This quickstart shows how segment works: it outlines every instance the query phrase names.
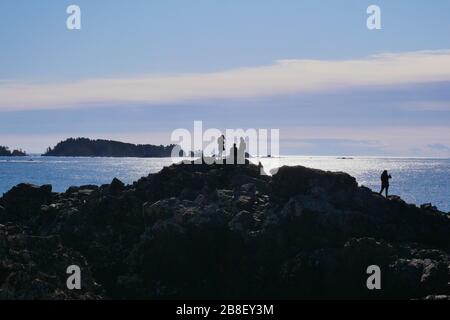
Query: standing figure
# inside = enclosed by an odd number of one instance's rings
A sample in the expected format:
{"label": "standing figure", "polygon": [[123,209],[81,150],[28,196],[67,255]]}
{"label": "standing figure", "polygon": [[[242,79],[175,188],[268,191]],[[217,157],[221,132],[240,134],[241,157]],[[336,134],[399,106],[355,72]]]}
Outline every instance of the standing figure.
{"label": "standing figure", "polygon": [[381,189],[379,193],[381,195],[385,189],[386,198],[387,196],[388,198],[389,180],[389,179],[393,178],[389,175],[387,170],[384,170],[381,176]]}
{"label": "standing figure", "polygon": [[246,145],[245,139],[241,137],[238,151],[238,164],[245,164]]}
{"label": "standing figure", "polygon": [[230,150],[230,154],[228,159],[227,160],[227,164],[232,164],[236,165],[237,163],[238,153],[238,149],[236,143],[234,143],[232,148]]}
{"label": "standing figure", "polygon": [[221,160],[223,156],[223,151],[225,151],[225,137],[226,136],[222,135],[218,138],[218,156]]}

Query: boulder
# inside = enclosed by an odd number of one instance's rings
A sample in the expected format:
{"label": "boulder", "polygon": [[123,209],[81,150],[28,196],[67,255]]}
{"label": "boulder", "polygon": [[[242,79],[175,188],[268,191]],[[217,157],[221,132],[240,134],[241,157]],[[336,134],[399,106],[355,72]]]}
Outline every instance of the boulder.
{"label": "boulder", "polygon": [[118,193],[124,190],[125,188],[125,186],[123,182],[116,178],[114,178],[109,186],[109,191],[114,194],[114,193]]}
{"label": "boulder", "polygon": [[326,172],[319,170],[306,168],[301,166],[294,167],[281,167],[273,177],[271,183],[272,193],[283,199],[287,199],[293,196],[307,194],[346,193],[352,193],[356,191],[357,187],[356,179],[345,173],[339,172]]}
{"label": "boulder", "polygon": [[66,191],[65,193],[67,194],[71,194],[73,193],[78,192],[79,188],[80,187],[74,186],[70,186]]}
{"label": "boulder", "polygon": [[27,218],[36,214],[41,206],[50,202],[52,198],[52,186],[48,185],[38,186],[30,184],[19,184],[6,193],[2,198],[6,211],[12,216],[20,218]]}

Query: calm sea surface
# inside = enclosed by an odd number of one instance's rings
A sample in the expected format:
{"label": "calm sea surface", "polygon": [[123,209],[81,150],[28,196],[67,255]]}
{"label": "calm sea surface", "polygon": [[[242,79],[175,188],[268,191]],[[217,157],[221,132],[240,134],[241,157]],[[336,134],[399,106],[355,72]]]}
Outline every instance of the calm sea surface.
{"label": "calm sea surface", "polygon": [[[416,204],[431,202],[443,211],[450,211],[450,159],[396,158],[385,158],[359,157],[343,159],[337,157],[299,156],[287,156],[274,159],[266,158],[251,161],[261,161],[267,171],[275,167],[285,165],[291,166],[298,165],[330,171],[341,171],[346,172],[355,177],[360,185],[364,185],[379,192],[380,185],[379,178],[382,171],[387,168],[392,176],[390,193],[400,195],[405,201]],[[100,184],[109,183],[115,176],[127,184],[149,174],[157,172],[165,166],[172,164],[172,159],[168,158],[149,159],[135,158],[96,158],[50,157],[31,156],[22,158],[12,158],[0,157],[0,195],[15,185],[24,182],[36,184],[52,184],[54,191],[64,191],[71,185]]]}

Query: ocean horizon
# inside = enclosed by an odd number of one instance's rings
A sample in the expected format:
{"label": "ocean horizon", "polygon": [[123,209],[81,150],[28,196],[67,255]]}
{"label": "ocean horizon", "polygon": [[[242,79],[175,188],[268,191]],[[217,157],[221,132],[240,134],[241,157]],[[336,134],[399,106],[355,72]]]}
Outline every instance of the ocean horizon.
{"label": "ocean horizon", "polygon": [[[284,155],[274,158],[250,158],[253,163],[261,162],[266,172],[281,166],[300,166],[334,172],[345,172],[356,178],[359,185],[367,187],[378,193],[380,187],[380,175],[383,170],[388,170],[392,177],[389,194],[399,196],[406,202],[420,206],[425,203],[433,203],[440,211],[450,212],[450,158],[396,157],[350,156],[323,156]],[[30,183],[38,185],[51,184],[54,192],[63,192],[71,186],[92,185],[100,185],[110,183],[113,178],[117,178],[127,184],[132,183],[140,178],[159,171],[164,167],[169,166],[175,162],[179,162],[184,158],[136,158],[80,157],[45,157],[38,155],[31,155],[24,157],[0,157],[0,195],[6,192],[16,185],[22,183]]]}

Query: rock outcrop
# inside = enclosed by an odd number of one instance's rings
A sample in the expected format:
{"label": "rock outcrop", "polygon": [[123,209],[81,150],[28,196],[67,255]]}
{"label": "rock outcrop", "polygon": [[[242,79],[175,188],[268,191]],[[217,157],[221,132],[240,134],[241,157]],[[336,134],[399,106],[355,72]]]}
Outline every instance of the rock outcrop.
{"label": "rock outcrop", "polygon": [[10,151],[8,147],[2,146],[0,146],[0,156],[11,157],[18,157],[27,156],[26,152],[19,149],[20,150],[15,149],[12,151]]}
{"label": "rock outcrop", "polygon": [[[310,298],[357,298],[444,299],[450,297],[450,217],[430,206],[417,207],[406,203],[397,197],[384,198],[364,187],[358,187],[354,178],[344,173],[334,173],[300,167],[282,167],[274,177],[261,176],[259,168],[253,165],[203,165],[183,164],[169,167],[127,186],[115,178],[110,185],[71,187],[64,193],[53,193],[50,186],[19,185],[0,198],[0,298],[17,299],[93,299],[110,298],[115,299],[226,298],[230,299],[249,298],[293,299]],[[82,290],[69,291],[66,286],[66,267],[74,264],[81,267],[83,281]],[[368,290],[366,269],[372,265],[380,266],[381,273],[381,290]]]}

